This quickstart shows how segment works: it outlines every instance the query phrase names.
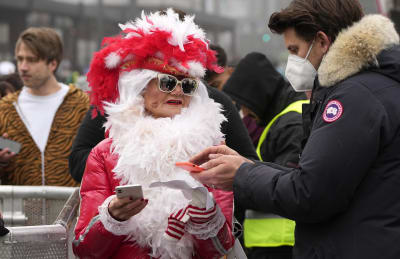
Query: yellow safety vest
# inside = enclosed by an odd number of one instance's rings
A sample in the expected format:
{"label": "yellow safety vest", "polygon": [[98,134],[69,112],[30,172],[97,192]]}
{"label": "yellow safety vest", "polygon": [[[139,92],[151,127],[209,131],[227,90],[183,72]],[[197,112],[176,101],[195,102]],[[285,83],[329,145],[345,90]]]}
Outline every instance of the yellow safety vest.
{"label": "yellow safety vest", "polygon": [[[294,244],[294,236],[295,222],[277,215],[270,213],[268,214],[252,210],[246,210],[246,213],[244,223],[244,242],[246,247],[264,247],[293,246]],[[264,130],[259,140],[258,145],[256,150],[260,160],[262,161],[261,154],[261,146],[267,135],[269,130],[274,122],[283,115],[289,112],[295,112],[302,113],[302,105],[310,102],[307,100],[301,100],[293,103],[288,106],[271,120]]]}

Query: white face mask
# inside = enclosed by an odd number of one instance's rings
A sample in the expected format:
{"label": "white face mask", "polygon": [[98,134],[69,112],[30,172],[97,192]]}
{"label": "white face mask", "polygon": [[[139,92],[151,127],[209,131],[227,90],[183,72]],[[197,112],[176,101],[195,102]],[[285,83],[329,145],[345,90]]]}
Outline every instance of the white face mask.
{"label": "white face mask", "polygon": [[285,75],[288,80],[293,88],[296,92],[300,92],[311,91],[313,87],[314,80],[316,76],[317,72],[313,65],[312,65],[308,59],[307,59],[310,53],[314,43],[313,41],[309,49],[305,58],[302,58],[298,56],[293,54],[289,54],[286,68]]}

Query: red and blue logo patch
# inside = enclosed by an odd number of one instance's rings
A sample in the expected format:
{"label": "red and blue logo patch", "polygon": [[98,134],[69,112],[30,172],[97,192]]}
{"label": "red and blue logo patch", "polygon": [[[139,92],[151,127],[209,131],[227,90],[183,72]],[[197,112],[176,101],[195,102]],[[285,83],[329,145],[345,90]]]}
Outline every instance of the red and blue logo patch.
{"label": "red and blue logo patch", "polygon": [[337,120],[342,116],[343,112],[343,107],[341,103],[339,101],[335,100],[332,100],[328,102],[323,113],[323,120],[328,123],[329,123],[333,122]]}

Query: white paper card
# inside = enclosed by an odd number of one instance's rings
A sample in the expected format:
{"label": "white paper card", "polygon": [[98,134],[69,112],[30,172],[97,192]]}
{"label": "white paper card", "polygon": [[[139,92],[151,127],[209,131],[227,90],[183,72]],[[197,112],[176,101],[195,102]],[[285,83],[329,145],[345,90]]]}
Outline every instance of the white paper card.
{"label": "white paper card", "polygon": [[150,188],[161,187],[165,187],[173,189],[181,190],[186,198],[190,200],[192,199],[192,194],[193,190],[197,190],[204,194],[204,197],[206,197],[206,210],[208,210],[214,206],[214,203],[212,195],[207,189],[206,187],[202,186],[193,187],[189,185],[186,181],[182,180],[173,180],[164,182],[158,181],[154,182],[149,185]]}

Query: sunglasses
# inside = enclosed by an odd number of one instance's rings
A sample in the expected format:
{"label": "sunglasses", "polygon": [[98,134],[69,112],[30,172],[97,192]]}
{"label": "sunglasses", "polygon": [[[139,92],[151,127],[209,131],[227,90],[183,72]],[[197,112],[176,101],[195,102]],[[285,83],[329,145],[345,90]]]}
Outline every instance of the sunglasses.
{"label": "sunglasses", "polygon": [[175,77],[171,75],[167,74],[161,74],[161,73],[157,75],[158,81],[159,90],[166,93],[170,93],[174,91],[177,85],[180,84],[183,92],[185,95],[192,96],[195,92],[198,86],[198,80],[191,78],[184,78],[181,80],[179,80]]}

